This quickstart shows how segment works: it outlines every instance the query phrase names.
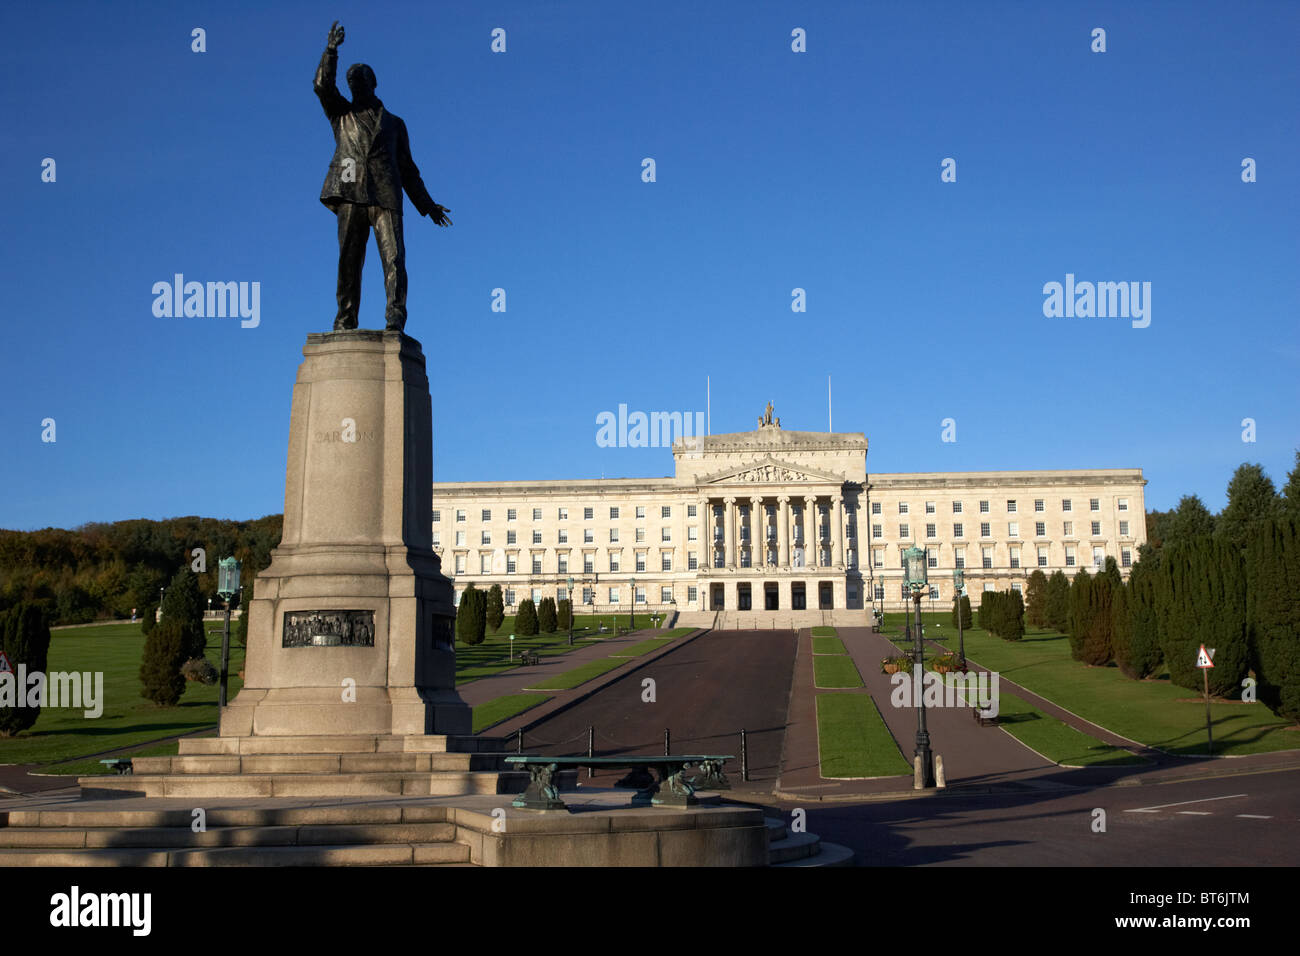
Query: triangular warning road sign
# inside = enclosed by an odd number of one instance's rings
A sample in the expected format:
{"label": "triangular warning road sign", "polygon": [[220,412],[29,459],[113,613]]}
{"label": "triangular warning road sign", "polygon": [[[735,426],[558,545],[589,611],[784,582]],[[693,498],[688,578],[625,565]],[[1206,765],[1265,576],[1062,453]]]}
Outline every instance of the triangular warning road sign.
{"label": "triangular warning road sign", "polygon": [[1213,668],[1214,666],[1211,659],[1213,654],[1213,650],[1207,652],[1205,646],[1201,645],[1198,654],[1196,668]]}
{"label": "triangular warning road sign", "polygon": [[2,651],[0,651],[0,673],[14,673],[13,668],[6,654]]}

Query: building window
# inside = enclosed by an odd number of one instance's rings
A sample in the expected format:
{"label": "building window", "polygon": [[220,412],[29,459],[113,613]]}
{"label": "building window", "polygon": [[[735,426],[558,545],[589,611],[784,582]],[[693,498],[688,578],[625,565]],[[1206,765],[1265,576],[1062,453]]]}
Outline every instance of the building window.
{"label": "building window", "polygon": [[1099,536],[1101,533],[1101,522],[1097,521],[1091,521],[1091,532],[1092,536]]}
{"label": "building window", "polygon": [[954,566],[957,568],[965,568],[965,548],[960,548],[955,550],[954,557]]}
{"label": "building window", "polygon": [[611,528],[610,531],[609,541],[612,543],[617,543],[619,540],[619,528]]}
{"label": "building window", "polygon": [[1016,581],[1011,583],[1011,590],[1019,593],[1022,591],[1022,587],[1021,582]]}
{"label": "building window", "polygon": [[508,530],[507,533],[507,545],[513,545],[517,543],[516,538],[516,530]]}
{"label": "building window", "polygon": [[455,573],[464,575],[466,567],[466,556],[463,554],[457,554],[455,562]]}
{"label": "building window", "polygon": [[592,520],[594,516],[594,507],[584,507],[583,512],[583,520]]}
{"label": "building window", "polygon": [[1100,511],[1100,499],[1094,498],[1090,500],[1090,511],[1095,512]]}
{"label": "building window", "polygon": [[721,549],[715,552],[714,563],[714,567],[720,569],[725,567],[724,558],[724,553]]}
{"label": "building window", "polygon": [[532,558],[532,574],[542,574],[542,557],[538,555],[534,555]]}
{"label": "building window", "polygon": [[441,521],[440,510],[436,509],[432,513],[432,522],[437,523]]}
{"label": "building window", "polygon": [[1125,511],[1129,510],[1128,505],[1128,498],[1118,498],[1117,501],[1117,510],[1121,511]]}
{"label": "building window", "polygon": [[490,532],[486,530],[481,532],[481,545],[488,545],[491,543],[491,539]]}
{"label": "building window", "polygon": [[507,509],[507,521],[515,521],[517,518],[517,510],[513,508]]}
{"label": "building window", "polygon": [[481,521],[486,522],[491,521],[491,513],[490,509],[481,509]]}
{"label": "building window", "polygon": [[964,527],[963,523],[959,522],[953,524],[953,537],[959,539],[964,537]]}
{"label": "building window", "polygon": [[557,509],[557,518],[560,520],[568,520],[568,509],[565,507],[561,507]]}
{"label": "building window", "polygon": [[515,593],[514,589],[508,589],[504,592],[503,599],[503,603],[508,606],[513,606],[515,603]]}
{"label": "building window", "polygon": [[1119,521],[1119,534],[1125,537],[1129,535],[1129,523],[1127,520]]}
{"label": "building window", "polygon": [[688,570],[694,571],[698,569],[698,560],[697,553],[692,551],[688,553]]}
{"label": "building window", "polygon": [[1044,547],[1039,547],[1037,553],[1038,567],[1048,567],[1048,549]]}
{"label": "building window", "polygon": [[540,588],[533,588],[530,595],[535,605],[540,601],[542,596]]}
{"label": "building window", "polygon": [[1040,538],[1045,536],[1045,522],[1041,521],[1037,521],[1035,524],[1035,536]]}
{"label": "building window", "polygon": [[1064,521],[1063,524],[1063,534],[1068,537],[1073,535],[1072,521]]}
{"label": "building window", "polygon": [[1103,567],[1105,559],[1104,549],[1100,547],[1093,547],[1093,564],[1095,569],[1099,570]]}
{"label": "building window", "polygon": [[568,556],[564,554],[557,555],[557,573],[567,573],[568,569]]}
{"label": "building window", "polygon": [[583,528],[583,543],[594,543],[594,529],[590,528]]}
{"label": "building window", "polygon": [[698,591],[696,586],[688,586],[687,591],[687,599],[688,603],[695,603],[698,599]]}
{"label": "building window", "polygon": [[617,553],[611,553],[609,556],[609,568],[610,572],[616,572],[620,571],[621,556]]}
{"label": "building window", "polygon": [[466,531],[457,531],[456,534],[455,544],[458,546],[465,546],[466,542]]}
{"label": "building window", "polygon": [[661,555],[661,570],[664,572],[672,572],[672,557],[671,553],[665,553]]}
{"label": "building window", "polygon": [[933,569],[938,568],[938,548],[933,549],[926,549],[927,564],[928,568]]}
{"label": "building window", "polygon": [[982,549],[982,567],[985,569],[989,569],[993,567],[993,549],[990,547],[986,547]]}
{"label": "building window", "polygon": [[1062,499],[1062,511],[1067,512],[1072,511],[1072,499]]}
{"label": "building window", "polygon": [[959,514],[963,513],[963,505],[961,501],[954,500],[952,503],[952,514]]}
{"label": "building window", "polygon": [[1121,550],[1121,565],[1126,568],[1131,566],[1131,549],[1125,548]]}
{"label": "building window", "polygon": [[645,552],[637,552],[635,555],[635,570],[638,572],[644,572],[646,569],[646,557]]}
{"label": "building window", "polygon": [[646,528],[635,528],[635,543],[644,543],[646,540]]}
{"label": "building window", "polygon": [[663,527],[661,530],[661,542],[671,542],[671,528],[667,527]]}
{"label": "building window", "polygon": [[936,537],[936,525],[933,523],[926,523],[926,538],[932,539]]}
{"label": "building window", "polygon": [[898,534],[900,539],[904,539],[905,540],[910,538],[910,526],[907,524],[900,524]]}
{"label": "building window", "polygon": [[619,590],[616,586],[609,589],[609,604],[619,604]]}
{"label": "building window", "polygon": [[1018,522],[1008,522],[1008,537],[1015,538],[1019,537]]}
{"label": "building window", "polygon": [[667,604],[672,603],[673,599],[671,586],[661,586],[661,604]]}
{"label": "building window", "polygon": [[873,501],[871,504],[871,512],[874,516],[882,513],[882,507],[881,502],[877,501]]}
{"label": "building window", "polygon": [[464,522],[466,519],[466,513],[464,509],[457,509],[455,515],[455,520],[458,522]]}
{"label": "building window", "polygon": [[645,517],[645,513],[646,511],[645,506],[636,506],[635,511],[635,516],[637,520],[643,520]]}
{"label": "building window", "polygon": [[480,565],[481,565],[480,573],[485,575],[491,573],[491,568],[492,560],[491,555],[481,555]]}
{"label": "building window", "polygon": [[1006,502],[1006,507],[1007,513],[1017,513],[1017,500],[1008,499]]}
{"label": "building window", "polygon": [[532,533],[532,544],[542,544],[542,534],[540,530],[534,530]]}
{"label": "building window", "polygon": [[698,527],[693,525],[687,528],[687,541],[698,541]]}
{"label": "building window", "polygon": [[515,574],[517,569],[517,563],[515,555],[507,555],[506,560],[506,574]]}
{"label": "building window", "polygon": [[595,589],[592,587],[584,587],[582,593],[582,603],[585,605],[590,605],[594,604]]}
{"label": "building window", "polygon": [[687,505],[687,517],[690,518],[697,517],[697,506],[693,504]]}
{"label": "building window", "polygon": [[898,502],[898,514],[905,515],[909,513],[909,507],[908,503],[904,502]]}
{"label": "building window", "polygon": [[936,503],[933,501],[927,501],[924,505],[926,515],[931,515],[936,513]]}
{"label": "building window", "polygon": [[558,544],[568,544],[567,530],[561,528],[558,532]]}
{"label": "building window", "polygon": [[1044,499],[1034,499],[1034,509],[1035,513],[1041,513],[1045,511],[1045,503]]}
{"label": "building window", "polygon": [[873,555],[874,567],[879,568],[884,568],[884,549],[873,549]]}
{"label": "building window", "polygon": [[661,506],[661,518],[666,519],[671,518],[671,506]]}
{"label": "building window", "polygon": [[644,587],[636,587],[635,600],[637,604],[646,604],[646,592]]}
{"label": "building window", "polygon": [[583,570],[584,575],[594,573],[594,557],[591,555],[584,555]]}
{"label": "building window", "polygon": [[991,523],[987,522],[980,522],[980,535],[983,539],[991,536]]}
{"label": "building window", "polygon": [[440,547],[440,532],[434,531],[436,532],[432,532],[432,546],[436,548]]}
{"label": "building window", "polygon": [[989,513],[990,509],[990,504],[988,500],[981,500],[979,503],[979,513]]}
{"label": "building window", "polygon": [[1068,567],[1074,567],[1076,562],[1075,548],[1071,546],[1067,546],[1065,549],[1065,565]]}
{"label": "building window", "polygon": [[750,553],[750,549],[742,549],[740,553],[740,567],[745,568],[751,567]]}
{"label": "building window", "polygon": [[883,602],[885,595],[885,587],[883,583],[875,585],[875,600]]}
{"label": "building window", "polygon": [[1010,566],[1012,569],[1016,569],[1020,568],[1020,549],[1015,547],[1010,549]]}
{"label": "building window", "polygon": [[615,520],[619,519],[619,507],[610,507],[609,511],[609,515],[610,519]]}
{"label": "building window", "polygon": [[883,526],[880,524],[872,524],[872,538],[883,538]]}

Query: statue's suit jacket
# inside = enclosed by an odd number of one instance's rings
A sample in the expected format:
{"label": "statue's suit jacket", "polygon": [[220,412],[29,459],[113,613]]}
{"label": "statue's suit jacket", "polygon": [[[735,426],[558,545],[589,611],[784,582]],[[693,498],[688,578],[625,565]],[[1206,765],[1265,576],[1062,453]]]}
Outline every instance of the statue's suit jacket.
{"label": "statue's suit jacket", "polygon": [[[388,112],[377,99],[377,109],[357,107],[340,94],[336,86],[337,52],[326,49],[315,75],[314,87],[335,134],[336,148],[320,197],[321,202],[335,212],[342,201],[377,206],[401,213],[402,207],[401,193],[404,188],[420,215],[431,215],[436,205],[429,195],[410,153],[407,131],[403,120]],[[345,162],[353,160],[352,182],[344,179]]]}

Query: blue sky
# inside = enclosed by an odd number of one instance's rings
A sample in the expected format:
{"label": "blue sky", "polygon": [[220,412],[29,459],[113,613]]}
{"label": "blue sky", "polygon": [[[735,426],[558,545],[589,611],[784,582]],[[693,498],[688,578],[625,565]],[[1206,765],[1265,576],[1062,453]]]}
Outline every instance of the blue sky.
{"label": "blue sky", "polygon": [[[442,231],[406,206],[409,326],[430,360],[437,481],[669,475],[667,449],[599,447],[595,419],[604,410],[703,411],[711,377],[713,432],[749,430],[769,399],[788,430],[827,428],[827,376],[833,379],[835,429],[868,434],[870,472],[1141,466],[1151,508],[1197,492],[1217,511],[1233,468],[1258,460],[1281,485],[1300,444],[1300,207],[1296,186],[1299,5],[1292,3],[598,3],[594,2],[257,4],[255,2],[7,5],[0,15],[0,102],[10,125],[0,163],[8,189],[1,265],[5,291],[0,526],[23,529],[186,513],[246,519],[282,510],[290,393],[305,334],[331,327],[337,250],[334,216],[317,201],[334,142],[310,83],[332,18],[347,28],[339,63],[370,62],[387,108],[405,119],[423,179],[456,224]],[[178,272],[188,280],[260,282],[260,325],[244,329],[237,318],[156,318],[151,287]],[[1043,286],[1071,273],[1079,280],[1151,282],[1150,327],[1115,318],[1045,318]],[[383,280],[372,239],[363,280],[362,327],[382,326]],[[1242,158],[1256,160],[1258,182],[1241,182]],[[807,313],[791,312],[792,289],[806,289]],[[957,182],[940,182],[945,157],[957,160]],[[807,53],[791,51],[792,29],[806,30]],[[1093,28],[1106,29],[1106,53],[1091,52]],[[206,53],[191,52],[193,28],[206,30]],[[956,442],[941,441],[942,419],[956,419]],[[506,289],[507,312],[491,311],[494,288]],[[489,49],[496,27],[506,30],[506,53]],[[644,157],[656,160],[656,182],[641,181]],[[56,420],[56,442],[41,442],[44,418]],[[56,181],[41,182],[44,158],[56,160]],[[1256,442],[1242,442],[1242,419],[1255,420]]]}

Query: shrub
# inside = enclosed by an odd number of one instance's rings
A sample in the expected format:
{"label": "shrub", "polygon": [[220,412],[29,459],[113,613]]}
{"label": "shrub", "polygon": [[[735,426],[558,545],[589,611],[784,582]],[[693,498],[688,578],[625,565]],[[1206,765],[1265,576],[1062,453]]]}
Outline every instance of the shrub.
{"label": "shrub", "polygon": [[536,606],[530,597],[520,602],[516,616],[515,631],[518,636],[532,636],[538,634],[538,618]]}
{"label": "shrub", "polygon": [[[35,603],[22,601],[0,615],[0,645],[15,672],[13,678],[16,682],[18,665],[25,664],[27,673],[47,671],[50,632],[45,611]],[[0,737],[10,737],[34,725],[40,713],[40,706],[1,706],[0,711]]]}
{"label": "shrub", "polygon": [[485,639],[486,623],[487,597],[485,592],[480,591],[471,583],[462,594],[456,617],[456,631],[458,640],[467,645],[478,645]]}
{"label": "shrub", "polygon": [[1044,608],[1047,627],[1063,632],[1067,628],[1068,618],[1070,583],[1063,571],[1058,569],[1049,577],[1047,595]]}
{"label": "shrub", "polygon": [[1005,610],[1004,615],[1004,625],[1005,629],[1000,636],[1009,641],[1019,641],[1023,638],[1025,631],[1025,604],[1020,592],[1013,589],[1004,595]]}
{"label": "shrub", "polygon": [[186,566],[181,568],[172,579],[163,596],[161,624],[173,619],[178,626],[186,652],[185,659],[204,656],[206,649],[206,636],[203,619],[204,605],[199,589],[197,574]]}
{"label": "shrub", "polygon": [[557,609],[557,626],[559,630],[566,631],[569,629],[572,623],[572,607],[570,599],[564,599],[558,602]]}
{"label": "shrub", "polygon": [[1025,597],[1027,621],[1030,625],[1036,627],[1044,627],[1047,623],[1048,578],[1041,569],[1036,569],[1029,575]]}
{"label": "shrub", "polygon": [[1087,569],[1079,569],[1069,587],[1065,629],[1068,635],[1073,659],[1082,660],[1084,635],[1090,624],[1091,616],[1091,595],[1093,580]]}
{"label": "shrub", "polygon": [[1139,561],[1132,570],[1129,581],[1115,597],[1112,613],[1112,647],[1116,664],[1125,675],[1133,679],[1144,679],[1156,673],[1162,662],[1156,611],[1156,563]]}
{"label": "shrub", "polygon": [[486,614],[486,626],[494,633],[499,631],[503,623],[505,615],[502,589],[499,584],[493,584],[487,593]]}
{"label": "shrub", "polygon": [[1300,521],[1282,520],[1255,531],[1247,548],[1248,610],[1250,645],[1258,676],[1259,699],[1276,714],[1300,722]]}
{"label": "shrub", "polygon": [[181,668],[181,672],[186,680],[203,683],[209,685],[216,684],[219,678],[219,673],[215,665],[205,657],[189,659]]}
{"label": "shrub", "polygon": [[143,608],[143,613],[140,619],[142,633],[146,638],[150,635],[156,626],[157,620],[156,621],[158,606],[156,603],[151,603]]}
{"label": "shrub", "polygon": [[1170,546],[1162,557],[1157,590],[1157,609],[1162,650],[1172,684],[1194,690],[1202,689],[1202,677],[1195,665],[1199,645],[1215,648],[1214,665],[1208,674],[1211,695],[1235,697],[1248,667],[1245,600],[1245,572],[1242,557],[1235,545],[1201,535]]}
{"label": "shrub", "polygon": [[960,609],[960,626],[964,629],[970,629],[972,624],[972,612],[970,600],[968,596],[962,595],[959,600],[954,598],[952,614],[952,623],[954,627],[958,626],[959,607]]}
{"label": "shrub", "polygon": [[541,601],[537,609],[538,627],[540,631],[547,633],[554,633],[557,628],[557,618],[556,605],[554,599],[550,597],[545,597]]}
{"label": "shrub", "polygon": [[179,620],[164,618],[146,639],[140,671],[142,686],[141,696],[161,706],[175,706],[184,692],[186,680],[181,671],[181,667],[188,658],[185,629]]}

